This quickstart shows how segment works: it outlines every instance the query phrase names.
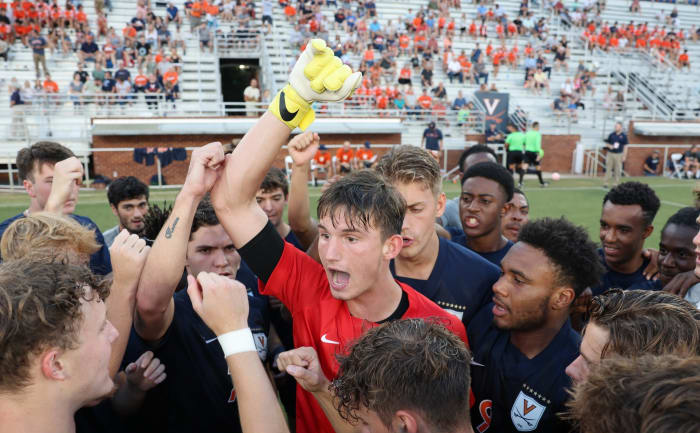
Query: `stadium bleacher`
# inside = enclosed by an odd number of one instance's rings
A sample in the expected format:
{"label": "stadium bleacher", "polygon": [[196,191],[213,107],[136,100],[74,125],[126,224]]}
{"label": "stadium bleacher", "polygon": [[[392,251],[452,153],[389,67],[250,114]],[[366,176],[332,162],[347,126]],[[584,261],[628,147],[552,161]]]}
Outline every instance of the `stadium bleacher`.
{"label": "stadium bleacher", "polygon": [[[602,136],[615,120],[649,119],[672,120],[691,118],[698,103],[698,93],[693,74],[697,72],[696,59],[700,58],[700,43],[691,41],[691,34],[700,24],[698,5],[642,2],[640,13],[630,13],[628,0],[608,0],[596,18],[595,7],[587,15],[601,25],[645,23],[651,28],[665,25],[668,31],[681,29],[688,39],[681,44],[690,56],[690,68],[678,69],[675,58],[659,61],[658,56],[630,48],[623,53],[590,49],[582,35],[585,27],[570,25],[560,12],[560,3],[532,3],[529,8],[535,22],[542,17],[546,23],[542,41],[530,35],[511,35],[503,40],[507,50],[517,45],[520,54],[515,69],[503,64],[496,78],[491,60],[487,59],[488,84],[510,95],[511,113],[517,108],[525,121],[539,120],[544,133],[579,134],[584,148],[599,147]],[[219,15],[213,53],[199,48],[199,39],[185,19],[179,36],[175,36],[175,24],[168,26],[173,36],[184,41],[186,54],[179,48],[182,69],[179,75],[180,97],[174,105],[161,102],[158,110],[151,110],[142,96],[129,100],[129,104],[73,106],[67,90],[78,61],[76,54],[47,53],[48,69],[60,88],[59,95],[25,109],[24,122],[19,125],[7,103],[0,108],[0,143],[6,149],[13,149],[29,141],[51,137],[77,149],[88,149],[90,141],[90,118],[104,116],[140,117],[145,116],[217,116],[232,113],[222,100],[218,57],[256,57],[260,59],[262,87],[273,93],[284,84],[290,67],[299,53],[300,43],[295,27],[299,19],[286,19],[284,8],[277,2],[271,2],[274,22],[271,30],[260,37],[262,4],[255,4],[255,17],[243,31],[251,31],[256,44],[242,46],[230,38],[240,30],[235,21],[226,21]],[[552,66],[552,55],[544,45],[561,40],[564,36],[568,41],[568,70],[553,68],[549,82],[551,93],[543,92],[536,93],[524,86],[523,52],[527,43],[544,51],[548,64]],[[436,118],[446,136],[446,145],[463,146],[465,133],[483,133],[483,107],[476,106],[472,120],[467,127],[457,127],[454,112],[449,126],[435,111],[427,116],[404,116],[403,144],[418,144],[428,119]],[[469,56],[478,42],[484,49],[489,42],[497,49],[500,44],[494,20],[487,24],[488,38],[459,37],[459,24],[464,13],[466,26],[477,18],[479,4],[463,2],[457,7],[450,7],[445,18],[458,24],[451,46],[455,55],[463,51]],[[573,79],[579,64],[593,73],[591,82],[596,94],[587,93],[580,99],[586,110],[574,109],[576,116],[554,114],[552,102],[567,79]],[[0,99],[10,100],[8,86],[13,83],[34,82],[35,76],[31,50],[17,41],[11,46],[8,63],[0,68]],[[407,0],[400,2],[381,0],[376,2],[377,21],[383,28],[404,21],[408,11],[427,10],[432,3],[425,0]],[[433,85],[443,82],[447,91],[446,105],[450,105],[460,90],[468,100],[479,87],[468,81],[450,83],[443,60],[443,42],[438,42],[440,53],[434,57]],[[107,22],[119,34],[134,15],[134,1],[112,0]],[[323,16],[319,36],[325,37],[331,44],[338,39],[345,42],[349,35],[333,23],[337,7],[324,4],[318,14]],[[390,105],[386,112],[356,96],[360,110],[352,115],[393,115]],[[515,19],[522,5],[520,1],[506,0],[497,3],[510,20]],[[355,68],[362,62],[362,50],[344,53],[344,59]],[[93,2],[84,5],[90,27],[94,32],[97,16]],[[411,81],[417,97],[421,88],[419,69],[414,69]],[[408,54],[395,57],[396,72],[412,59]],[[566,4],[569,11],[576,13],[594,2]],[[163,17],[166,13],[164,4],[154,3],[150,5],[155,15]],[[676,7],[679,20],[672,25],[665,21]],[[135,66],[129,69],[133,78],[139,70]],[[185,14],[185,5],[177,3],[180,13]],[[386,85],[395,85],[395,78],[386,81]],[[329,112],[321,115],[342,115],[337,112]],[[68,30],[70,36],[75,37],[75,30]],[[496,2],[485,6],[495,8]],[[105,39],[98,38],[101,47]]]}

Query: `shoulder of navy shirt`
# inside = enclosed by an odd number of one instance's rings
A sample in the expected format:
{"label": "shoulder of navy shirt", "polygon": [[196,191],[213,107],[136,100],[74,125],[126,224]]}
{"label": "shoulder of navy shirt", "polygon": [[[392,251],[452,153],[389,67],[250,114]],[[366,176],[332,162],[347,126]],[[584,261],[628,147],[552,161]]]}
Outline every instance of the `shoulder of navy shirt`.
{"label": "shoulder of navy shirt", "polygon": [[[474,252],[495,265],[500,267],[500,264],[503,258],[514,244],[512,241],[508,240],[506,244],[502,249],[492,252],[484,253]],[[461,227],[444,227],[450,233],[452,241],[470,250],[466,243],[466,235]]]}
{"label": "shoulder of navy shirt", "polygon": [[594,296],[601,294],[610,289],[617,288],[625,290],[661,290],[661,285],[655,281],[647,279],[643,274],[644,269],[649,265],[650,259],[645,258],[641,266],[633,273],[625,274],[610,269],[605,260],[603,249],[598,249],[600,260],[606,270],[602,277],[600,285],[591,289]]}
{"label": "shoulder of navy shirt", "polygon": [[[90,268],[95,274],[106,275],[112,272],[111,262],[108,248],[106,245],[103,235],[97,226],[90,218],[83,216],[72,214],[69,216],[75,220],[83,226],[95,231],[95,239],[101,246],[100,250],[94,253],[90,257]],[[20,213],[0,223],[0,239],[1,237],[12,222],[25,217],[24,213]]]}
{"label": "shoulder of navy shirt", "polygon": [[422,280],[398,276],[396,274],[394,260],[390,264],[391,272],[397,280],[410,286],[444,309],[450,312],[468,324],[479,309],[491,300],[492,286],[499,278],[500,270],[495,266],[474,252],[446,239],[439,238],[439,249],[437,259],[428,279]]}

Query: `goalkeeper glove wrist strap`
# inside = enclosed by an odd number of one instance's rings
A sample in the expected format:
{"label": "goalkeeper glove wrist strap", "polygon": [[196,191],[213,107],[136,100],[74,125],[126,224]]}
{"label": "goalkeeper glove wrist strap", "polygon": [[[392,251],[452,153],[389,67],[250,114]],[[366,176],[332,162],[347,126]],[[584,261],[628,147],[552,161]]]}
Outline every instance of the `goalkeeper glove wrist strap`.
{"label": "goalkeeper glove wrist strap", "polygon": [[268,109],[276,117],[288,126],[292,130],[298,127],[304,131],[315,119],[315,114],[309,102],[300,97],[296,92],[288,83],[274,98]]}

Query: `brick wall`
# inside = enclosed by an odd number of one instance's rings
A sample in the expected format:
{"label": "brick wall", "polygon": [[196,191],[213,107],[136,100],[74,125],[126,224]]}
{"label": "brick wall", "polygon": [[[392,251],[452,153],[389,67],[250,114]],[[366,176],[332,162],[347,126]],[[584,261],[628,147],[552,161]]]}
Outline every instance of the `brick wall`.
{"label": "brick wall", "polygon": [[[216,136],[212,135],[152,135],[148,136],[93,136],[93,148],[145,147],[197,147],[213,141],[227,143],[236,138],[241,138],[241,135]],[[147,183],[157,172],[156,165],[148,166],[134,162],[132,152],[94,152],[93,156],[94,174],[100,174],[112,178],[123,176],[134,176]],[[323,134],[322,143],[330,145],[341,145],[345,139],[350,139],[354,145],[362,145],[366,140],[370,140],[373,145],[384,144],[396,144],[401,142],[401,134],[356,134],[351,136],[338,134]],[[186,175],[191,152],[188,151],[188,161],[174,161],[161,171],[167,184],[183,184]],[[284,158],[287,154],[286,149],[281,149],[274,163],[280,168],[284,168]],[[375,148],[375,153],[381,155],[386,152],[386,148]]]}
{"label": "brick wall", "polygon": [[[573,169],[572,165],[573,155],[576,145],[580,140],[580,135],[543,135],[542,140],[542,146],[545,153],[542,162],[542,170],[548,172],[572,173]],[[459,158],[460,152],[448,152],[448,167],[453,167],[457,165]],[[485,138],[483,134],[470,134],[465,137],[467,141],[485,143]]]}
{"label": "brick wall", "polygon": [[[666,136],[647,136],[635,134],[634,129],[634,122],[630,122],[628,129],[628,139],[630,144],[667,145],[677,145],[677,147],[669,147],[668,154],[668,159],[674,153],[681,153],[687,150],[691,144],[700,144],[700,137]],[[654,148],[629,148],[627,158],[625,165],[625,171],[634,176],[639,176],[643,175],[643,165],[646,158],[652,154]],[[661,160],[664,156],[664,149],[660,147],[659,150]]]}

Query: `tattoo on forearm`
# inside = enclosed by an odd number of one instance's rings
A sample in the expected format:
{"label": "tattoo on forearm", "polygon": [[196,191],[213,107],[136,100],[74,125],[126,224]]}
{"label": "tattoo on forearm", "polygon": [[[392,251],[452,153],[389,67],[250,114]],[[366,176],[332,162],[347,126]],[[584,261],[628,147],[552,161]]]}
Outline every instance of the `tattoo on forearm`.
{"label": "tattoo on forearm", "polygon": [[165,238],[169,239],[171,238],[173,234],[177,224],[179,220],[179,217],[176,217],[174,221],[171,226],[167,227],[165,233]]}

